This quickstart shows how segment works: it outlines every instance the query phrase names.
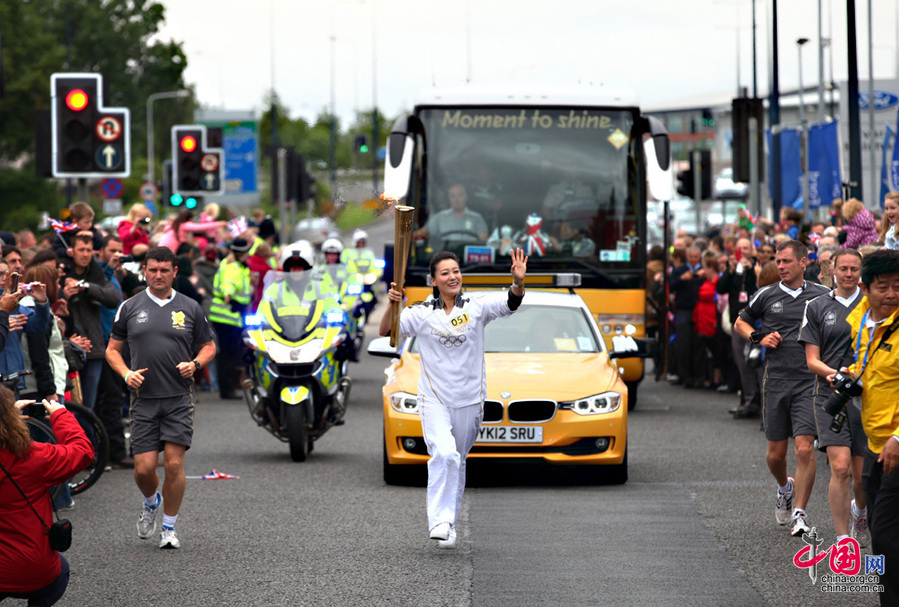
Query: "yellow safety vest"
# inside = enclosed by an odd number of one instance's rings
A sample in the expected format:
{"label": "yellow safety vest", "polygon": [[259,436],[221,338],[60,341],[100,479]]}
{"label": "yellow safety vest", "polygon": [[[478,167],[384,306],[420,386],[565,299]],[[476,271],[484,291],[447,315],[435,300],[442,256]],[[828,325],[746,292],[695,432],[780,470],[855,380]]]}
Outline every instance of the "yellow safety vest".
{"label": "yellow safety vest", "polygon": [[213,289],[213,296],[210,308],[209,321],[239,327],[243,326],[243,320],[240,312],[233,310],[231,304],[225,302],[225,297],[230,295],[231,301],[246,306],[250,304],[252,293],[250,271],[244,264],[237,262],[221,264],[214,278]]}

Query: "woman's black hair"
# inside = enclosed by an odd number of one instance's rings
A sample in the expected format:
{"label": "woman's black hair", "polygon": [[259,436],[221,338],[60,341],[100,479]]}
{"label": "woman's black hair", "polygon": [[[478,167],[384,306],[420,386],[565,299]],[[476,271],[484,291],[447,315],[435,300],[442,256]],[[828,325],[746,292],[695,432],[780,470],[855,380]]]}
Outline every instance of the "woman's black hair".
{"label": "woman's black hair", "polygon": [[[439,263],[447,259],[454,260],[461,268],[461,263],[458,257],[455,253],[448,251],[441,251],[434,254],[431,259],[429,265],[429,271],[432,279],[436,277],[436,268]],[[440,299],[439,290],[436,285],[433,288],[433,295],[434,299]]]}

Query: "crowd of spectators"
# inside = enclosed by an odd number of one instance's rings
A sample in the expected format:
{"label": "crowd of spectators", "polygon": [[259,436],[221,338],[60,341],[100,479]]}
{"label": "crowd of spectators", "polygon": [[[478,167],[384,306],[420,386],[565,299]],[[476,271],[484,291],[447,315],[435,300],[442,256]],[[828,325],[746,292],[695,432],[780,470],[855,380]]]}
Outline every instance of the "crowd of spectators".
{"label": "crowd of spectators", "polygon": [[[150,246],[169,246],[177,256],[178,273],[174,288],[199,302],[208,313],[213,289],[213,281],[221,259],[228,255],[228,243],[236,237],[228,231],[218,204],[210,203],[195,217],[190,209],[158,219],[144,203],[133,204],[124,219],[107,231],[96,224],[94,209],[84,202],[75,202],[65,220],[37,235],[29,229],[14,232],[0,230],[0,295],[6,290],[8,275],[19,273],[21,284],[41,283],[46,286],[46,301],[38,301],[36,295],[23,297],[9,316],[8,336],[0,351],[0,374],[5,375],[28,368],[33,372],[18,383],[19,398],[61,402],[67,398],[91,408],[103,421],[110,439],[110,461],[113,468],[134,466],[126,448],[123,419],[127,414],[127,391],[121,377],[110,369],[104,355],[117,309],[123,301],[147,287],[140,266]],[[256,212],[241,237],[260,244],[254,252],[254,259],[265,264],[272,253],[269,243],[275,235],[274,223],[261,212]],[[214,365],[203,369],[196,379],[201,389],[211,391],[218,389]],[[74,504],[67,494],[57,502],[63,508]]]}
{"label": "crowd of spectators", "polygon": [[[805,280],[832,287],[831,258],[838,250],[852,248],[864,255],[880,247],[899,249],[899,234],[895,231],[899,218],[899,192],[886,196],[883,215],[873,214],[860,200],[836,201],[825,221],[806,221],[801,212],[791,208],[782,209],[777,223],[753,215],[742,205],[735,223],[714,227],[704,234],[678,233],[672,244],[666,269],[664,250],[658,244],[650,250],[647,274],[650,295],[647,308],[649,333],[657,332],[665,302],[662,272],[668,272],[669,339],[667,361],[667,378],[670,383],[689,389],[710,389],[737,395],[737,402],[731,411],[738,418],[755,418],[761,415],[761,366],[759,360],[764,354],[733,332],[733,324],[739,312],[758,289],[780,280],[774,258],[777,244],[796,239],[810,248],[810,259],[805,275]],[[658,380],[663,373],[661,356],[656,365]]]}

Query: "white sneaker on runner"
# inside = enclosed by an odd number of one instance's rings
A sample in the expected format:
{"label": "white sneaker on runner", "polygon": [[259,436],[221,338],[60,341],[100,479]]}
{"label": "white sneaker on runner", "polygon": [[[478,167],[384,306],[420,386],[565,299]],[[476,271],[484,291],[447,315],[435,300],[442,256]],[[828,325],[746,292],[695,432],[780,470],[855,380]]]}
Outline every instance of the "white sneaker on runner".
{"label": "white sneaker on runner", "polygon": [[450,523],[444,522],[436,525],[430,532],[430,538],[436,540],[448,540],[451,529]]}
{"label": "white sneaker on runner", "polygon": [[180,542],[177,537],[174,529],[170,529],[163,527],[159,547],[162,549],[176,549],[180,548]]}
{"label": "white sneaker on runner", "polygon": [[144,501],[137,525],[138,534],[141,539],[147,539],[156,531],[156,514],[161,504],[161,497],[158,492],[156,495],[157,503],[156,509],[149,507]]}
{"label": "white sneaker on runner", "polygon": [[866,515],[856,517],[851,507],[850,509],[850,536],[858,542],[860,548],[867,548],[870,544],[871,538]]}
{"label": "white sneaker on runner", "polygon": [[787,493],[781,492],[778,488],[776,497],[775,516],[776,522],[780,525],[785,525],[790,522],[793,508],[793,499],[795,491],[794,479],[788,476],[788,481],[789,489]]}
{"label": "white sneaker on runner", "polygon": [[806,522],[806,515],[801,512],[796,512],[791,518],[792,523],[791,530],[791,535],[794,537],[800,537],[804,534],[810,532],[811,529]]}
{"label": "white sneaker on runner", "polygon": [[444,549],[450,549],[455,547],[456,543],[456,533],[455,529],[451,525],[447,539],[438,541],[438,547]]}

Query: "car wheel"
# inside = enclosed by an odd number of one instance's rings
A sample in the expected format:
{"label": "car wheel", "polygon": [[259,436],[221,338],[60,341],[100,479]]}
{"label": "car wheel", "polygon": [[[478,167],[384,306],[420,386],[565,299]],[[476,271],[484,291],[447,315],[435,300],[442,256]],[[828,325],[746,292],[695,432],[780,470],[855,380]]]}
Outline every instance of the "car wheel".
{"label": "car wheel", "polygon": [[387,485],[426,486],[426,466],[390,464],[387,456],[386,445],[383,445],[383,477],[384,481]]}
{"label": "car wheel", "polygon": [[636,407],[639,381],[634,382],[625,382],[626,386],[628,390],[628,411],[632,410]]}
{"label": "car wheel", "polygon": [[628,453],[626,447],[624,457],[621,464],[613,465],[604,467],[605,473],[603,477],[606,482],[610,484],[623,484],[627,482],[628,478]]}

